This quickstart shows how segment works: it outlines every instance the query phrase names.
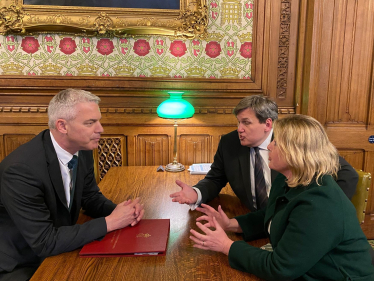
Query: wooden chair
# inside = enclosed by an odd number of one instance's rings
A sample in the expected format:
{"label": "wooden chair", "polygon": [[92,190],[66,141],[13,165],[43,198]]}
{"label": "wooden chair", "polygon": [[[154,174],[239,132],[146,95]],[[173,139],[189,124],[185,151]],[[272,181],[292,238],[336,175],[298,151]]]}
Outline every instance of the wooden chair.
{"label": "wooden chair", "polygon": [[361,224],[364,223],[365,213],[368,198],[370,183],[371,185],[371,174],[367,172],[365,172],[361,170],[356,169],[357,174],[358,172],[359,178],[355,193],[351,201],[355,207],[356,208],[356,212],[358,219]]}

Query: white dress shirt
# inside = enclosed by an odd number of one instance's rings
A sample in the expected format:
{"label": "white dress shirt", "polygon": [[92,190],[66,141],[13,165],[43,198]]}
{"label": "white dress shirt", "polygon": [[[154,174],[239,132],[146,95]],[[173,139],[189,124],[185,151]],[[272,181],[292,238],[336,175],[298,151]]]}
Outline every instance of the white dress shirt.
{"label": "white dress shirt", "polygon": [[[62,148],[60,146],[56,141],[53,136],[51,132],[50,133],[51,139],[58,158],[59,162],[60,169],[63,182],[64,189],[65,195],[67,202],[67,206],[71,205],[70,204],[70,188],[71,176],[70,170],[68,167],[68,163],[73,157],[73,155]],[[74,154],[78,157],[78,152]]]}
{"label": "white dress shirt", "polygon": [[[265,181],[267,195],[268,197],[270,192],[271,186],[271,171],[269,167],[269,163],[268,156],[269,155],[267,147],[270,143],[272,138],[273,132],[273,128],[268,136],[262,144],[258,146],[259,148],[259,152],[262,158],[262,163]],[[254,171],[255,157],[255,153],[254,148],[250,147],[250,172],[251,192],[253,200],[253,205],[256,209],[257,207],[256,203]],[[197,192],[198,198],[195,204],[189,204],[191,210],[195,210],[201,203],[202,198],[201,191],[195,187],[191,187]]]}

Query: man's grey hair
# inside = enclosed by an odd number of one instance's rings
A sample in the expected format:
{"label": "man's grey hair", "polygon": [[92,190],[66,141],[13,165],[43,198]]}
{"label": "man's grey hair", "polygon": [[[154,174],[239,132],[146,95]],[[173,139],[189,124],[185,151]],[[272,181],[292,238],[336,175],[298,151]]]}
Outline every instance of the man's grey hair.
{"label": "man's grey hair", "polygon": [[278,119],[278,107],[276,103],[267,97],[262,95],[253,95],[244,98],[240,101],[238,105],[234,108],[233,112],[236,116],[243,110],[249,108],[253,110],[260,123],[265,123],[268,118],[271,118],[273,121]]}
{"label": "man's grey hair", "polygon": [[86,102],[94,102],[99,105],[100,98],[93,94],[87,91],[77,89],[73,89],[69,88],[70,89],[63,90],[53,97],[49,104],[48,109],[48,117],[49,119],[48,124],[50,129],[56,129],[56,121],[59,119],[64,119],[68,121],[74,119],[76,116],[76,110],[75,106],[79,103]]}

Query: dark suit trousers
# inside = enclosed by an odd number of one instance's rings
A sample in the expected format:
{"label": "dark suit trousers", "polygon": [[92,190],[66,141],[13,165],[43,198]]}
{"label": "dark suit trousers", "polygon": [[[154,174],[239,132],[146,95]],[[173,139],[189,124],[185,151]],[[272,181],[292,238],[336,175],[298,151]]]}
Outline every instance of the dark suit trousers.
{"label": "dark suit trousers", "polygon": [[31,267],[20,267],[16,268],[11,272],[3,272],[3,271],[0,267],[0,281],[26,281],[30,279],[38,268],[38,266],[35,266]]}

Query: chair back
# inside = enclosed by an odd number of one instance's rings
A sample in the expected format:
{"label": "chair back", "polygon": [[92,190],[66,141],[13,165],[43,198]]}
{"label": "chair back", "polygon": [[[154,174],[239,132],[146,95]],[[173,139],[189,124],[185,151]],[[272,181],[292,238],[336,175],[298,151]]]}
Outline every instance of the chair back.
{"label": "chair back", "polygon": [[360,224],[364,223],[365,213],[369,191],[369,189],[371,182],[371,174],[367,172],[365,172],[361,170],[356,169],[357,174],[358,172],[359,177],[355,193],[351,201],[355,207],[357,216],[360,223]]}

